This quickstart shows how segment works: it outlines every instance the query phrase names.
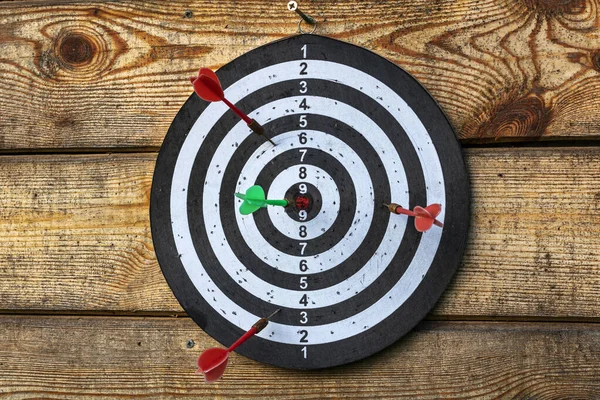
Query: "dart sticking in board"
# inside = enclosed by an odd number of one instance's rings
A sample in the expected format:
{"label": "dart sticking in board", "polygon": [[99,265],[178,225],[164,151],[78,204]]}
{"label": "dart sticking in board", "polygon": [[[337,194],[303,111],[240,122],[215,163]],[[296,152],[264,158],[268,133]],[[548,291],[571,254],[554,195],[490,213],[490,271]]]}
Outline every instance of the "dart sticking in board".
{"label": "dart sticking in board", "polygon": [[[434,100],[416,80],[393,63],[363,48],[317,35],[297,35],[257,48],[225,65],[215,73],[227,99],[264,128],[264,135],[258,135],[223,102],[206,102],[193,93],[173,121],[158,155],[151,194],[151,226],[156,255],[167,281],[185,311],[207,333],[225,346],[231,345],[259,319],[280,309],[264,329],[235,350],[254,360],[286,368],[311,369],[330,367],[362,359],[394,343],[427,315],[449,283],[458,266],[465,246],[469,221],[469,186],[461,150],[449,122]],[[417,230],[414,222],[424,217],[427,229]],[[260,205],[240,213],[243,202]],[[268,206],[268,199],[279,199],[280,206]]]}

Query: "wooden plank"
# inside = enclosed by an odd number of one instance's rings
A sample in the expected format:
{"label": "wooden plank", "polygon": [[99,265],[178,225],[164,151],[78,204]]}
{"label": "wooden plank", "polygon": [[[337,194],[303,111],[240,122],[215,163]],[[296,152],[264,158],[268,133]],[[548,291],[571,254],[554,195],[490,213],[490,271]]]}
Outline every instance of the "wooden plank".
{"label": "wooden plank", "polygon": [[[375,356],[352,364],[336,368],[310,372],[279,369],[232,354],[226,374],[215,384],[207,385],[194,372],[196,359],[200,350],[217,344],[187,318],[41,317],[1,316],[0,335],[4,340],[0,355],[0,394],[15,399],[35,397],[54,398],[109,398],[141,396],[155,397],[313,399],[349,397],[356,398],[483,398],[594,398],[600,396],[600,381],[596,377],[600,366],[600,332],[596,324],[427,322],[423,324],[413,333]],[[194,339],[196,346],[190,350],[186,347],[187,339]]]}
{"label": "wooden plank", "polygon": [[[258,46],[295,33],[299,17],[286,10],[285,2],[247,1],[225,7],[212,1],[124,1],[4,2],[0,6],[0,149],[6,151],[123,148],[158,148],[177,110],[191,93],[188,77],[201,66],[217,67]],[[597,20],[598,1],[557,1],[535,0],[507,1],[484,0],[387,2],[375,1],[304,1],[302,7],[320,21],[318,33],[366,47],[401,65],[423,83],[444,108],[461,139],[468,141],[596,138],[600,137],[600,51],[600,29]]]}
{"label": "wooden plank", "polygon": [[180,307],[167,286],[155,258],[149,224],[149,201],[155,154],[120,156],[101,155],[83,156],[34,156],[0,157],[0,166],[3,189],[1,203],[0,276],[7,279],[0,290],[0,304],[7,309],[82,310],[162,310],[181,311]]}
{"label": "wooden plank", "polygon": [[600,309],[595,299],[600,293],[600,157],[600,148],[523,148],[519,149],[471,149],[466,152],[472,192],[472,218],[469,240],[463,264],[450,288],[434,311],[435,315],[515,316],[532,317],[600,317]]}
{"label": "wooden plank", "polygon": [[[165,282],[155,258],[149,226],[148,206],[155,154],[122,154],[118,155],[0,156],[0,287],[0,306],[4,312],[58,312],[176,313],[183,312]],[[466,155],[472,186],[473,214],[468,245],[464,261],[450,287],[432,314],[432,318],[600,318],[597,299],[600,295],[600,148],[500,148],[467,150]]]}

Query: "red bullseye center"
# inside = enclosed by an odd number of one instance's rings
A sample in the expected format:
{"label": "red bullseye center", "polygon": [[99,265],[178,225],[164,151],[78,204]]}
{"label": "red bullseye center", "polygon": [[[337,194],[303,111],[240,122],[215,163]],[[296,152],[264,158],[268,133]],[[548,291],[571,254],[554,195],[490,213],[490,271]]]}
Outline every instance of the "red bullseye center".
{"label": "red bullseye center", "polygon": [[306,210],[309,206],[310,205],[309,198],[306,196],[297,196],[295,199],[295,203],[298,210]]}

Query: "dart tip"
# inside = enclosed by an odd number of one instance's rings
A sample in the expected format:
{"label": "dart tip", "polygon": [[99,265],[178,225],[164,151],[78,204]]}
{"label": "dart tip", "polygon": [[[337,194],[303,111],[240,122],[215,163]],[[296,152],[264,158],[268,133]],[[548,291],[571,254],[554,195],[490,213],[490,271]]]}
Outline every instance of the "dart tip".
{"label": "dart tip", "polygon": [[282,310],[280,309],[278,309],[274,311],[274,312],[265,318],[268,320],[269,320],[274,316]]}
{"label": "dart tip", "polygon": [[387,204],[383,203],[383,206],[387,208],[389,207],[389,204]]}
{"label": "dart tip", "polygon": [[269,138],[267,138],[270,143],[274,146],[276,146],[276,144]]}

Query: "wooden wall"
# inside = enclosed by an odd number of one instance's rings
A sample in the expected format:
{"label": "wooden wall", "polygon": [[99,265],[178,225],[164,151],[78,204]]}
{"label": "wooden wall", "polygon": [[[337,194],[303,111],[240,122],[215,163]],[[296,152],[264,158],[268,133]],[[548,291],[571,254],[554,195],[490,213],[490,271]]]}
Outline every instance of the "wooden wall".
{"label": "wooden wall", "polygon": [[287,1],[149,1],[20,0],[0,2],[0,398],[235,397],[319,399],[349,397],[380,398],[600,398],[600,110],[600,5],[597,0],[530,0],[300,1],[300,7],[319,21],[317,33],[361,45],[399,64],[423,83],[447,113],[463,145],[472,185],[472,221],[467,251],[455,279],[435,309],[413,333],[379,354],[349,365],[321,371],[301,372],[272,368],[234,354],[227,374],[216,384],[208,386],[193,371],[200,350],[215,343],[186,316],[164,280],[154,254],[149,226],[148,205],[155,158],[171,120],[192,91],[187,78],[201,66],[216,68],[255,47],[295,33],[299,17],[286,10]]}

